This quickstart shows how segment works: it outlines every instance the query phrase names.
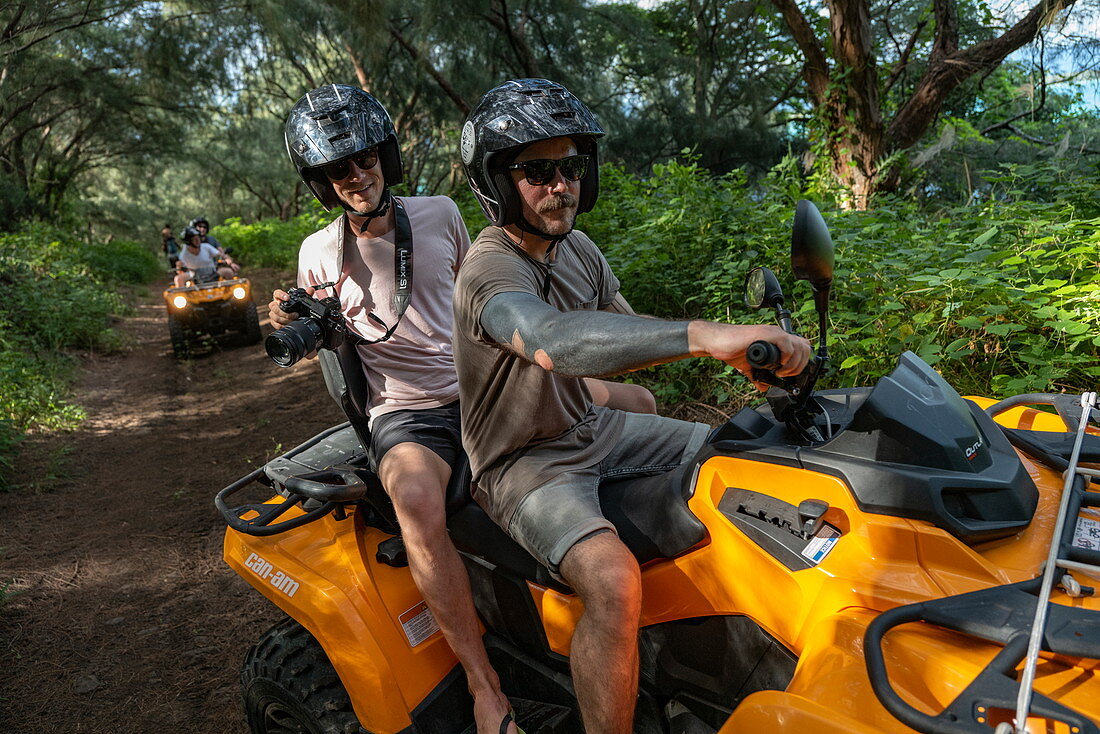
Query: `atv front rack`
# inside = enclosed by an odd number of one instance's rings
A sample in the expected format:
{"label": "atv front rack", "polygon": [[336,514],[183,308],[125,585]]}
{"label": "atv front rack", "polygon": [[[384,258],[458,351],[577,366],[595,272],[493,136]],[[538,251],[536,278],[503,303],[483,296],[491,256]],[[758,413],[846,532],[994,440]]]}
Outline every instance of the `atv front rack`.
{"label": "atv front rack", "polygon": [[[382,491],[376,475],[355,464],[365,459],[365,453],[350,423],[345,422],[324,431],[224,488],[215,496],[215,505],[228,525],[236,531],[253,536],[266,537],[297,528],[332,513],[340,520],[345,516],[344,507]],[[228,500],[256,482],[272,489],[285,498],[278,504],[268,502],[229,506]],[[281,520],[295,506],[300,506],[303,513]]]}
{"label": "atv front rack", "polygon": [[[1074,546],[1076,520],[1083,508],[1100,506],[1100,492],[1088,492],[1090,477],[1100,477],[1100,472],[1078,467],[1088,423],[1095,418],[1095,393],[1087,393],[1079,400],[1080,418],[1071,415],[1064,398],[1055,403],[1047,396],[1030,395],[996,404],[986,410],[992,414],[1025,402],[1055,404],[1060,416],[1077,435],[1066,458],[1050,442],[1022,437],[1029,432],[1005,430],[1015,445],[1064,472],[1065,483],[1048,557],[1040,575],[1030,580],[899,607],[879,615],[869,624],[865,637],[864,653],[871,686],[882,705],[903,724],[926,734],[988,734],[991,727],[989,714],[994,708],[1016,712],[1014,724],[1000,723],[995,734],[1024,734],[1029,714],[1065,723],[1073,734],[1100,734],[1100,727],[1087,717],[1032,690],[1039,651],[1100,660],[1100,611],[1049,602],[1055,580],[1071,598],[1096,594],[1096,589],[1082,585],[1068,573],[1072,570],[1100,578],[1100,551]],[[1003,645],[1003,649],[944,711],[933,717],[906,703],[890,684],[882,647],[884,635],[896,626],[913,622],[923,622]],[[1023,672],[1017,682],[1017,667],[1023,662]]]}

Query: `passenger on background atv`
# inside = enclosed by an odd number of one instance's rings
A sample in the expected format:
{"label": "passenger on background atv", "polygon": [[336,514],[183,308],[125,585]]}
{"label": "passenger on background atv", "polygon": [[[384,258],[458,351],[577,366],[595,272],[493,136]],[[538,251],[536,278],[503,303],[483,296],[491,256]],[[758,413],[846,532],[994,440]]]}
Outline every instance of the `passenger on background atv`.
{"label": "passenger on background atv", "polygon": [[170,224],[165,224],[161,231],[162,245],[162,251],[166,256],[169,269],[176,269],[176,264],[178,257],[180,247],[172,232]]}
{"label": "passenger on background atv", "polygon": [[638,681],[638,631],[641,589],[639,565],[601,512],[596,489],[603,477],[666,471],[692,458],[710,432],[708,426],[651,415],[638,415],[596,406],[583,377],[615,374],[693,356],[713,356],[750,376],[745,350],[757,339],[775,344],[782,356],[778,375],[798,375],[810,360],[810,343],[773,326],[741,326],[701,321],[673,322],[636,316],[619,293],[620,284],[594,242],[573,227],[576,215],[589,211],[598,199],[598,140],[604,132],[588,108],[561,85],[541,79],[521,79],[498,86],[483,97],[463,127],[460,153],[471,187],[492,225],[479,234],[456,281],[454,353],[461,395],[463,440],[473,470],[474,496],[499,525],[581,596],[585,610],[571,642],[570,664],[585,729],[590,732],[631,733]]}
{"label": "passenger on background atv", "polygon": [[201,236],[198,230],[192,227],[187,227],[180,233],[185,245],[179,254],[176,266],[177,271],[174,284],[177,287],[184,287],[189,281],[194,283],[214,281],[219,278],[230,279],[236,275],[235,263],[222,251],[207,243],[201,241]]}

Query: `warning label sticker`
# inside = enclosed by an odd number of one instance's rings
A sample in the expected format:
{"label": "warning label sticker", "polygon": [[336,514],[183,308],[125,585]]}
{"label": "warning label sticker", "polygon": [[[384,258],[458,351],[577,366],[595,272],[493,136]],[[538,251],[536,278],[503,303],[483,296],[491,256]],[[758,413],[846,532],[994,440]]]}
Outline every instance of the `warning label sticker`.
{"label": "warning label sticker", "polygon": [[1100,550],[1100,509],[1082,508],[1077,519],[1072,545],[1076,547],[1092,550]]}
{"label": "warning label sticker", "polygon": [[416,647],[436,633],[441,630],[425,602],[422,601],[399,616],[399,621],[411,647]]}
{"label": "warning label sticker", "polygon": [[818,531],[802,551],[801,555],[810,560],[815,565],[819,563],[825,558],[835,545],[841,534],[838,529],[826,523]]}

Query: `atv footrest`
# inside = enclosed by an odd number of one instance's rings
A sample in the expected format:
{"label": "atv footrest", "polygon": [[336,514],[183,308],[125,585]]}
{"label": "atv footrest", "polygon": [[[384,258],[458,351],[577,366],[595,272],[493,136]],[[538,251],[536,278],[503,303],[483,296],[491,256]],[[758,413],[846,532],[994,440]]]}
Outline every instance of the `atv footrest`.
{"label": "atv footrest", "polygon": [[[570,720],[571,710],[566,707],[549,703],[516,698],[509,698],[515,713],[517,726],[527,734],[571,734],[576,730]],[[472,725],[464,730],[463,734],[476,734],[476,725]]]}
{"label": "atv footrest", "polygon": [[570,730],[570,709],[563,706],[542,702],[519,699],[512,699],[511,702],[516,713],[517,725],[528,734],[567,734]]}

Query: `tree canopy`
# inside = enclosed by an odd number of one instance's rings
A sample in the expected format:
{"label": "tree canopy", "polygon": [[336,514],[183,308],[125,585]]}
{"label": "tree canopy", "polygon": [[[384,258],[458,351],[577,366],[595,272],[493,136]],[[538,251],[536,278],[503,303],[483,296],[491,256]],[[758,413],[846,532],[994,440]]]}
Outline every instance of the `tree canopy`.
{"label": "tree canopy", "polygon": [[[105,222],[137,232],[194,215],[291,218],[311,201],[284,156],[281,128],[284,114],[304,92],[327,81],[356,84],[382,99],[396,122],[411,192],[455,192],[465,187],[455,152],[460,123],[482,92],[508,78],[540,76],[563,82],[592,106],[608,131],[604,157],[640,174],[657,162],[686,155],[717,174],[743,168],[752,180],[794,154],[807,174],[849,206],[867,207],[877,192],[906,189],[925,195],[957,194],[962,179],[948,152],[965,148],[970,156],[1010,155],[1024,159],[1053,151],[1096,159],[1096,38],[1072,28],[1095,17],[1098,0],[1041,0],[1031,7],[996,8],[984,0],[671,0],[644,4],[587,0],[256,0],[229,6],[209,0],[61,0],[55,3],[11,2],[0,5],[0,205],[6,228],[25,218],[58,218],[95,229]],[[1072,84],[1092,83],[1090,99]]]}

